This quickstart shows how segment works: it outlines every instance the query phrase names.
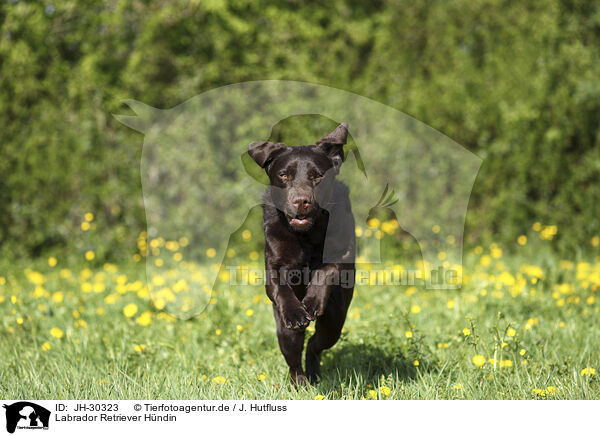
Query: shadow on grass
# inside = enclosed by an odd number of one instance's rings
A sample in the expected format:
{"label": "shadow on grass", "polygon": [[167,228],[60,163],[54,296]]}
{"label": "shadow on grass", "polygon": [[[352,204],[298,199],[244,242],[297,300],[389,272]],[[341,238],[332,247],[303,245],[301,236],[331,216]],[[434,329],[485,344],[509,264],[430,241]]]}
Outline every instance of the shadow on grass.
{"label": "shadow on grass", "polygon": [[[391,376],[398,380],[409,380],[417,377],[417,372],[412,360],[408,359],[400,350],[393,347],[381,347],[370,344],[344,343],[324,352],[322,360],[322,379],[320,384],[322,389],[335,388],[343,384],[350,384],[361,388],[367,385],[378,386],[381,378]],[[420,371],[427,370],[428,365],[419,361]]]}

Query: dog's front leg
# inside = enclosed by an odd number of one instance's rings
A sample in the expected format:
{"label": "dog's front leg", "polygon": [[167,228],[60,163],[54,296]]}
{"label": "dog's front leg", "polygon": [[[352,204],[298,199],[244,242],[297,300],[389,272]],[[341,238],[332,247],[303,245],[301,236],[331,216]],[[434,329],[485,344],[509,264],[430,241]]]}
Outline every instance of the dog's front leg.
{"label": "dog's front leg", "polygon": [[314,271],[312,279],[307,288],[306,294],[302,301],[304,307],[311,318],[314,319],[324,314],[326,305],[333,286],[340,286],[340,267],[336,264],[327,264],[321,266]]}
{"label": "dog's front leg", "polygon": [[289,285],[280,282],[273,277],[269,277],[266,287],[268,297],[273,301],[273,308],[277,329],[277,336],[280,349],[289,367],[291,380],[294,385],[303,385],[307,382],[302,366],[302,351],[304,344],[305,328],[310,322],[309,316]]}
{"label": "dog's front leg", "polygon": [[303,305],[298,299],[289,285],[285,284],[270,282],[267,286],[267,294],[273,302],[279,316],[280,321],[285,328],[290,329],[303,329],[309,324],[311,319],[309,315],[306,311]]}

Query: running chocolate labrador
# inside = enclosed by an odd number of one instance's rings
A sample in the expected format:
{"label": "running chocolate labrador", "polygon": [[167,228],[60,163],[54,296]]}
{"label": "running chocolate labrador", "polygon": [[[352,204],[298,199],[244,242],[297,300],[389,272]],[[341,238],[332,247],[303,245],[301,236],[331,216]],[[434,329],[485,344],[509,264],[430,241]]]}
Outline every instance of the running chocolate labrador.
{"label": "running chocolate labrador", "polygon": [[[273,303],[279,345],[289,367],[291,379],[294,384],[319,381],[320,373],[320,360],[322,351],[331,348],[339,338],[353,294],[355,270],[355,227],[347,187],[335,178],[344,159],[343,147],[348,135],[347,124],[344,123],[312,145],[289,147],[282,143],[256,142],[249,145],[249,154],[268,174],[270,182],[263,199],[263,222],[265,238],[266,293]],[[302,368],[302,355],[306,326],[316,318],[315,334],[309,339],[306,354],[306,375]]]}

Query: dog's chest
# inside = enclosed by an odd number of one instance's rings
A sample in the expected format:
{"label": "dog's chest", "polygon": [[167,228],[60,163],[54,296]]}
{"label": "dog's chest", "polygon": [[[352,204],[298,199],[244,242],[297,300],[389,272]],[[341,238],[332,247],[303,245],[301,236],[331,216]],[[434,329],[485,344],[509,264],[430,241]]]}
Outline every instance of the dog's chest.
{"label": "dog's chest", "polygon": [[315,244],[309,241],[307,241],[300,244],[302,254],[301,257],[301,266],[312,270],[316,268],[322,264],[323,250],[323,244]]}

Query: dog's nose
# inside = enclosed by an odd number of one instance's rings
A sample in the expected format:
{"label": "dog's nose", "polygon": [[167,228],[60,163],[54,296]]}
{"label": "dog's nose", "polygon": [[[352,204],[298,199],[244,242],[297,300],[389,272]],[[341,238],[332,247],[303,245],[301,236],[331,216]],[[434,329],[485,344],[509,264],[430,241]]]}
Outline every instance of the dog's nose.
{"label": "dog's nose", "polygon": [[296,196],[293,201],[293,205],[298,209],[305,209],[309,207],[311,203],[309,197],[307,196]]}

